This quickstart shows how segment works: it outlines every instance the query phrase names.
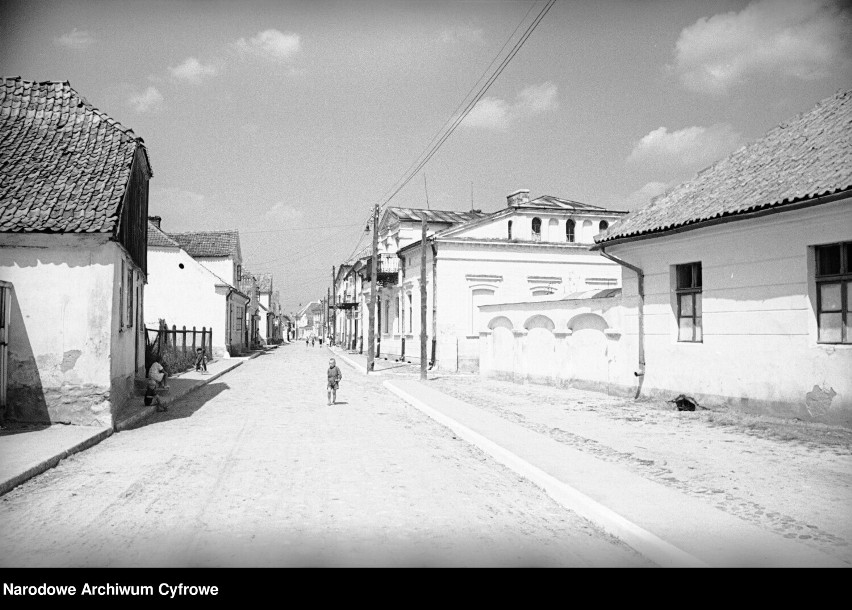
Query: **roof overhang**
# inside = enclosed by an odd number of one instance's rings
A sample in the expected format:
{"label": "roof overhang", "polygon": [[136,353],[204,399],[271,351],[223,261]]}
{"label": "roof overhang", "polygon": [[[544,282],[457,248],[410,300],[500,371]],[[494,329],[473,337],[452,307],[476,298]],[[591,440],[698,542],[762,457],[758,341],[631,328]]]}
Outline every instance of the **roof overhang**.
{"label": "roof overhang", "polygon": [[852,189],[847,189],[827,195],[779,204],[768,204],[764,207],[754,210],[725,214],[715,218],[697,221],[666,229],[656,230],[638,234],[621,237],[595,243],[589,248],[595,252],[611,246],[657,238],[666,237],[685,232],[719,225],[742,220],[747,220],[785,212],[799,210],[840,200],[852,196]]}

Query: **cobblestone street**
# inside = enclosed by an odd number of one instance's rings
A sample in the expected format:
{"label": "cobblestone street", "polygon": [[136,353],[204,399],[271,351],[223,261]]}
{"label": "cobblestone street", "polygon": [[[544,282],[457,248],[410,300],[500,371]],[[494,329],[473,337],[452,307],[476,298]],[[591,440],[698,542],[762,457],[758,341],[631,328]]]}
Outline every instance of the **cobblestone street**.
{"label": "cobblestone street", "polygon": [[374,377],[369,378],[340,363],[344,375],[336,406],[326,406],[325,375],[329,350],[296,344],[285,346],[249,362],[185,398],[136,429],[117,434],[2,496],[0,512],[6,522],[16,524],[4,534],[3,566],[308,566],[316,565],[555,566],[647,566],[650,562],[561,506],[535,486],[511,472],[386,391]]}

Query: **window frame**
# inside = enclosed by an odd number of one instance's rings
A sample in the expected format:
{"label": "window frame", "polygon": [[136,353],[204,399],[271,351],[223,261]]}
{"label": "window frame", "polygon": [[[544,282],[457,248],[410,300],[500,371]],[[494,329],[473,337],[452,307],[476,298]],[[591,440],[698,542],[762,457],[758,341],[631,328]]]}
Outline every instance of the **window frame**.
{"label": "window frame", "polygon": [[[700,261],[674,265],[675,282],[677,343],[703,343],[703,305],[702,301],[703,283],[702,265]],[[682,338],[681,319],[692,319],[692,325],[691,338]],[[681,270],[689,269],[690,277],[689,285],[681,287]],[[691,314],[683,315],[683,303],[687,298],[691,301]]]}
{"label": "window frame", "polygon": [[599,222],[599,233],[605,231],[609,228],[609,223],[607,220],[603,219]]}
{"label": "window frame", "polygon": [[[542,234],[541,230],[542,226],[542,220],[538,217],[534,217],[531,222],[531,237],[532,241],[542,241]],[[536,231],[536,222],[538,222],[538,231]]]}
{"label": "window frame", "polygon": [[[852,345],[852,332],[849,331],[851,313],[850,309],[849,294],[852,283],[852,241],[844,241],[814,246],[814,281],[816,292],[816,309],[817,343],[823,345]],[[821,318],[823,314],[840,314],[840,341],[825,340],[821,338]],[[820,250],[837,246],[839,250],[839,266],[837,273],[822,273],[820,261]],[[822,296],[822,286],[838,284],[840,295],[840,305],[838,310],[823,311]]]}
{"label": "window frame", "polygon": [[567,219],[566,224],[566,243],[576,243],[576,222],[572,219]]}

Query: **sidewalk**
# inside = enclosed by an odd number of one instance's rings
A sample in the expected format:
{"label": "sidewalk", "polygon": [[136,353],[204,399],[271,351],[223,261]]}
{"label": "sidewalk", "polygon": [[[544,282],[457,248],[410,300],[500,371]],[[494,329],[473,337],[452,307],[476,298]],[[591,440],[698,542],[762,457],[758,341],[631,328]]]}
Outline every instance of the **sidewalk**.
{"label": "sidewalk", "polygon": [[[413,364],[402,362],[398,362],[391,359],[386,360],[382,357],[374,360],[374,370],[369,374],[378,375],[385,373],[419,375],[420,368],[419,364]],[[365,375],[368,374],[366,369],[367,359],[366,353],[362,354],[355,351],[345,350],[336,346],[327,348],[335,355],[334,357],[342,361],[358,372]]]}
{"label": "sidewalk", "polygon": [[497,460],[540,486],[557,501],[623,541],[659,565],[667,567],[849,567],[848,563],[799,541],[781,536],[719,509],[710,504],[632,472],[620,464],[604,460],[559,442],[553,438],[438,391],[416,380],[396,378],[384,382],[385,387]]}
{"label": "sidewalk", "polygon": [[[54,467],[64,458],[95,445],[113,434],[137,425],[157,411],[155,406],[145,406],[141,395],[133,399],[130,409],[132,414],[123,418],[112,427],[80,426],[56,424],[50,425],[32,425],[4,430],[0,434],[0,496],[29,479]],[[168,379],[169,391],[160,395],[161,401],[166,406],[218,378],[249,360],[260,356],[265,351],[258,351],[247,356],[216,360],[208,365],[208,372],[204,374],[193,370],[176,375]]]}

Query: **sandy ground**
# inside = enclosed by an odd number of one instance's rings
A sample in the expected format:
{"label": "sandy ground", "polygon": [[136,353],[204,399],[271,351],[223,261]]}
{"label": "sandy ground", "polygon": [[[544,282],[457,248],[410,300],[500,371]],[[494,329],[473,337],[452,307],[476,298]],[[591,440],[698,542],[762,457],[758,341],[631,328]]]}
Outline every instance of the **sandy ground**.
{"label": "sandy ground", "polygon": [[0,500],[0,517],[7,525],[2,536],[1,566],[648,566],[647,560],[551,500],[548,496],[383,389],[376,377],[367,378],[342,365],[344,375],[337,406],[326,405],[325,378],[328,350],[294,344],[246,363],[133,430],[117,433],[95,447],[61,462],[59,466],[11,491]]}
{"label": "sandy ground", "polygon": [[430,374],[430,386],[607,461],[622,463],[636,473],[702,499],[727,512],[789,538],[794,538],[852,564],[852,430],[792,420],[740,415],[731,412],[703,410],[680,412],[664,401],[636,401],[589,392],[482,379],[478,376]]}

